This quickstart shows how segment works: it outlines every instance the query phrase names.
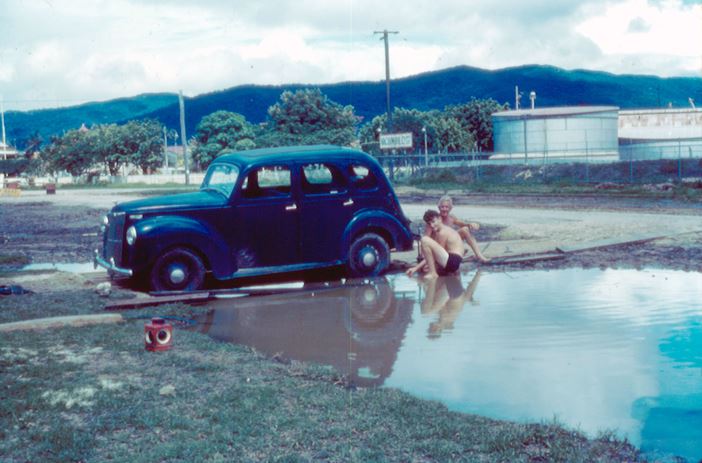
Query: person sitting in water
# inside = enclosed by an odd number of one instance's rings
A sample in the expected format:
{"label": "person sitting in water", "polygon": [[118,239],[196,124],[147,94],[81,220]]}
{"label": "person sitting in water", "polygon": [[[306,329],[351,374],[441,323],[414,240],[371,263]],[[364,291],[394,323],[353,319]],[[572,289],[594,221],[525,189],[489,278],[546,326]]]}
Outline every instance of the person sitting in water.
{"label": "person sitting in water", "polygon": [[[456,230],[463,240],[465,240],[477,259],[482,263],[486,263],[491,260],[486,258],[481,252],[477,242],[472,233],[478,231],[480,227],[478,223],[470,222],[464,222],[451,213],[453,206],[452,197],[445,195],[440,198],[438,204],[439,214],[443,224]],[[425,235],[432,236],[432,229],[427,225],[425,228]]]}
{"label": "person sitting in water", "polygon": [[418,264],[408,269],[406,273],[410,277],[420,270],[426,271],[425,278],[430,279],[437,278],[439,273],[448,274],[456,272],[459,268],[465,251],[461,237],[457,231],[443,223],[438,212],[434,210],[427,210],[423,217],[424,222],[431,228],[432,232],[431,236],[427,235],[422,236],[420,242],[423,258]]}

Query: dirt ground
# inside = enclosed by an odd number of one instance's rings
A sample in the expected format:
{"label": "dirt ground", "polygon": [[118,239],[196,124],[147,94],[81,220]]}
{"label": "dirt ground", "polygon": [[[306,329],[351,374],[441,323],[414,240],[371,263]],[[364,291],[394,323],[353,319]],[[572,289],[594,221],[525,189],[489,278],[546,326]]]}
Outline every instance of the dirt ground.
{"label": "dirt ground", "polygon": [[[569,251],[562,260],[490,266],[490,270],[577,267],[653,267],[702,272],[702,204],[667,201],[653,201],[629,198],[575,197],[560,196],[542,197],[531,196],[465,195],[456,194],[454,213],[460,217],[479,222],[482,226],[476,237],[488,257],[501,257],[552,251],[558,249]],[[66,190],[50,196],[42,192],[25,192],[19,197],[0,197],[0,259],[0,284],[7,284],[1,273],[17,269],[22,261],[37,263],[76,263],[92,261],[92,250],[99,245],[98,229],[101,217],[115,202],[138,198],[139,191],[109,190]],[[441,192],[421,192],[417,190],[399,189],[398,193],[405,213],[417,222],[425,210],[435,205]],[[409,261],[416,257],[416,253],[408,252],[393,258]],[[639,244],[615,244],[653,238],[657,239]]]}

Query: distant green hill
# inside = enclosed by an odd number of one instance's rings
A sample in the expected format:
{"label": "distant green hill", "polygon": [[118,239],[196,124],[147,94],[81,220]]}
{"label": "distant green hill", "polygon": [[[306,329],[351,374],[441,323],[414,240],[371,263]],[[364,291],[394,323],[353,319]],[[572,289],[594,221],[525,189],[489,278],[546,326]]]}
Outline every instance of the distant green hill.
{"label": "distant green hill", "polygon": [[[690,96],[702,104],[702,78],[685,77],[671,78],[637,75],[621,75],[583,70],[570,71],[550,66],[529,65],[492,71],[465,66],[456,67],[393,80],[391,84],[391,103],[393,107],[417,108],[421,110],[442,109],[447,105],[467,102],[471,97],[490,98],[514,106],[514,85],[523,92],[522,105],[529,105],[528,93],[533,90],[537,93],[536,105],[540,107],[582,105],[612,105],[627,109],[664,107],[671,103],[674,107],[687,107]],[[332,100],[343,105],[353,105],[356,113],[366,122],[385,111],[385,82],[347,82],[323,85],[294,84],[277,86],[244,85],[185,99],[187,136],[193,135],[196,126],[203,117],[217,110],[228,110],[243,114],[250,122],[258,123],[266,120],[268,107],[277,102],[282,91],[306,88],[318,88]],[[46,141],[53,134],[85,125],[114,122],[121,123],[131,119],[156,118],[171,128],[179,129],[179,114],[177,94],[146,94],[130,98],[122,98],[100,103],[90,103],[72,107],[24,112],[7,112],[6,119],[9,141],[21,147],[32,134],[40,133]]]}

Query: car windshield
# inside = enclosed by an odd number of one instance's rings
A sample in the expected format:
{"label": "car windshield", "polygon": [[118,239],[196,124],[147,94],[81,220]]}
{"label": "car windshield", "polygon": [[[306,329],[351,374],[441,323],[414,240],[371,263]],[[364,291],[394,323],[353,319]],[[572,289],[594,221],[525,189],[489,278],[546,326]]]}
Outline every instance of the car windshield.
{"label": "car windshield", "polygon": [[200,189],[203,190],[214,190],[220,192],[228,198],[233,189],[239,173],[239,169],[237,166],[229,164],[216,164],[210,166],[204,179]]}

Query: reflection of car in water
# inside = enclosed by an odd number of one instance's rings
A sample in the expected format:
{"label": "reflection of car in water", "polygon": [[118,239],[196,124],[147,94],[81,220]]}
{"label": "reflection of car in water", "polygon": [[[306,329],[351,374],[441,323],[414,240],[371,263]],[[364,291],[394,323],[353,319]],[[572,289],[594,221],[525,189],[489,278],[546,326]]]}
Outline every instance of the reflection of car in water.
{"label": "reflection of car in water", "polygon": [[250,346],[264,353],[302,361],[309,361],[333,366],[354,384],[361,386],[379,386],[389,376],[412,315],[413,301],[396,297],[385,278],[367,282],[350,282],[308,292],[298,292],[268,296],[218,300],[210,304],[214,309],[198,321],[205,323],[201,330],[216,339]]}

